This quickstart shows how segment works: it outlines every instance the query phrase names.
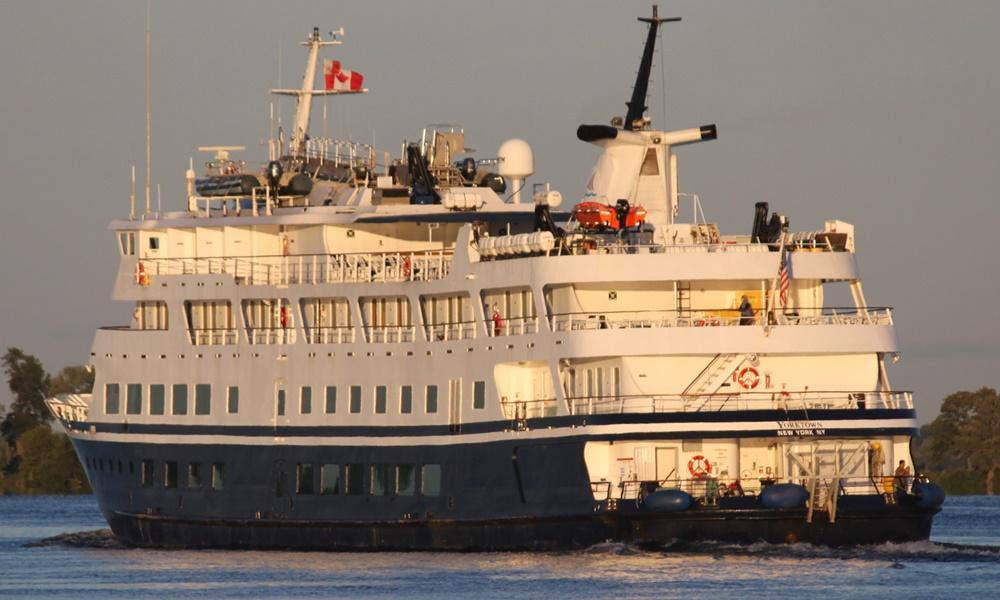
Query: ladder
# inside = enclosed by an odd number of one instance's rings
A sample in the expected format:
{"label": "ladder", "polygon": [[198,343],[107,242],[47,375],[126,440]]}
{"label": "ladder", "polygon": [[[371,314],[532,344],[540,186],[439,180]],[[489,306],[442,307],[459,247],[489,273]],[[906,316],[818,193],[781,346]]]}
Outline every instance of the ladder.
{"label": "ladder", "polygon": [[676,287],[676,292],[677,296],[676,301],[678,317],[681,318],[688,318],[691,314],[691,292],[690,281],[678,281]]}

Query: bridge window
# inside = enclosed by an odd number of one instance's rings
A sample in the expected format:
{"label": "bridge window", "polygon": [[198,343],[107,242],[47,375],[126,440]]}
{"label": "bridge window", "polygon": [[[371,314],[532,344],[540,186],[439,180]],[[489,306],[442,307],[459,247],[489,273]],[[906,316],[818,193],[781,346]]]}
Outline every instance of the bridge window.
{"label": "bridge window", "polygon": [[120,388],[118,383],[110,383],[105,385],[105,415],[119,414],[120,410]]}
{"label": "bridge window", "polygon": [[150,415],[163,415],[165,412],[165,386],[162,384],[152,384],[149,386],[150,402]]}
{"label": "bridge window", "polygon": [[207,415],[211,414],[211,384],[197,384],[195,387],[195,415]]}
{"label": "bridge window", "polygon": [[172,415],[186,415],[188,411],[188,386],[185,384],[174,384],[172,387]]}
{"label": "bridge window", "polygon": [[127,385],[127,396],[126,413],[130,415],[138,415],[142,414],[142,385],[137,383]]}

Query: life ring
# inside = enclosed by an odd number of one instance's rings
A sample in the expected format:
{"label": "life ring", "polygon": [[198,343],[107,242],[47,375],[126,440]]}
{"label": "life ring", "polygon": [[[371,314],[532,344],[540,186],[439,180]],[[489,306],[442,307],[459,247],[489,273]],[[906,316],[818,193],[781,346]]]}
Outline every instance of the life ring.
{"label": "life ring", "polygon": [[758,371],[753,367],[746,367],[739,371],[737,378],[737,382],[739,383],[740,387],[746,390],[751,390],[757,387],[760,382],[760,376]]}
{"label": "life ring", "polygon": [[404,279],[409,280],[412,272],[412,265],[410,257],[408,256],[403,258],[402,267],[402,274]]}
{"label": "life ring", "polygon": [[150,282],[149,275],[146,273],[144,265],[142,261],[138,261],[136,265],[135,271],[134,275],[136,284],[142,286],[147,286]]}
{"label": "life ring", "polygon": [[703,455],[696,455],[691,458],[688,463],[688,470],[692,476],[699,479],[708,476],[712,471],[712,467],[711,462],[706,459]]}

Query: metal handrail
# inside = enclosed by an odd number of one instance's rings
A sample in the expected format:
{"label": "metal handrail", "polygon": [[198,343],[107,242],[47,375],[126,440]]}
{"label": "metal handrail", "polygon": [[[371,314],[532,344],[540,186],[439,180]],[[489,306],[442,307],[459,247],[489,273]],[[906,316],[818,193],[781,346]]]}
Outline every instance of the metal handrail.
{"label": "metal handrail", "polygon": [[[602,311],[591,311],[552,313],[549,317],[553,332],[604,329],[617,329],[757,325],[761,324],[762,315],[757,310],[754,317],[743,317],[735,307],[688,310]],[[893,325],[892,307],[823,307],[817,308],[799,307],[794,311],[774,311],[771,316],[774,325]]]}
{"label": "metal handrail", "polygon": [[[829,474],[785,476],[769,475],[747,478],[716,477],[710,473],[702,477],[672,478],[660,480],[645,480],[633,479],[621,481],[615,487],[609,480],[590,481],[591,491],[597,501],[612,499],[627,500],[641,500],[646,495],[658,489],[675,489],[684,491],[701,502],[712,504],[725,497],[756,496],[768,486],[783,483],[794,483],[808,486],[812,479],[816,480],[818,490],[828,495],[837,479],[838,493],[843,496],[858,495],[883,495],[894,492],[894,487],[887,488],[884,481],[878,481],[869,475],[837,476]],[[896,480],[895,476],[885,476],[884,480]],[[905,482],[900,488],[906,489]]]}
{"label": "metal handrail", "polygon": [[855,390],[833,391],[780,391],[757,392],[747,391],[725,394],[656,394],[589,396],[570,396],[566,398],[571,414],[580,415],[643,413],[711,412],[743,410],[804,410],[829,409],[913,408],[912,391],[869,391]]}

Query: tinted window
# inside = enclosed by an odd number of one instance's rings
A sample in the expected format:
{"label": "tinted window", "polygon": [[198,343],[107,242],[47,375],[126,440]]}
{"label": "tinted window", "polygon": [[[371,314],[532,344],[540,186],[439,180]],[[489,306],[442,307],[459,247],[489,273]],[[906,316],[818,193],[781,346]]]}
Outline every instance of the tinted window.
{"label": "tinted window", "polygon": [[400,399],[400,412],[403,414],[407,414],[412,412],[412,387],[408,385],[401,386]]}
{"label": "tinted window", "polygon": [[286,393],[284,389],[279,389],[277,392],[277,406],[276,408],[278,416],[285,416],[285,409]]}
{"label": "tinted window", "polygon": [[195,403],[195,415],[209,415],[211,411],[211,384],[197,384],[195,387]]}
{"label": "tinted window", "polygon": [[154,477],[154,462],[151,460],[143,460],[141,463],[141,485],[144,487],[150,487],[153,485]]}
{"label": "tinted window", "polygon": [[345,466],[345,493],[349,495],[359,495],[363,494],[364,488],[363,483],[364,467],[360,464],[349,464]]}
{"label": "tinted window", "polygon": [[438,391],[436,385],[428,385],[426,388],[426,413],[437,413],[437,408]]}
{"label": "tinted window", "polygon": [[142,385],[137,383],[127,385],[127,403],[126,410],[127,414],[134,415],[142,414]]}
{"label": "tinted window", "polygon": [[441,474],[441,468],[439,464],[428,464],[423,466],[422,473],[422,495],[427,496],[440,496]]}
{"label": "tinted window", "polygon": [[120,411],[120,393],[119,384],[115,383],[110,383],[105,385],[105,414],[118,414]]}
{"label": "tinted window", "polygon": [[375,412],[378,414],[384,414],[386,411],[387,390],[386,386],[380,386],[376,386],[375,393]]}
{"label": "tinted window", "polygon": [[355,414],[361,412],[361,386],[351,386],[350,391],[350,412]]}
{"label": "tinted window", "polygon": [[177,483],[178,467],[177,462],[169,461],[164,463],[164,488],[177,488]]}
{"label": "tinted window", "polygon": [[415,492],[415,478],[416,472],[415,465],[410,464],[396,465],[396,493],[401,496],[412,496]]}
{"label": "tinted window", "polygon": [[188,410],[188,388],[186,384],[174,384],[172,390],[172,415],[186,415]]}
{"label": "tinted window", "polygon": [[149,389],[150,393],[150,415],[163,415],[165,411],[165,386],[161,384],[152,384]]}
{"label": "tinted window", "polygon": [[332,414],[336,412],[337,390],[335,386],[326,386],[325,413]]}
{"label": "tinted window", "polygon": [[473,408],[478,409],[483,409],[485,406],[485,381],[474,381]]}
{"label": "tinted window", "polygon": [[214,490],[221,490],[224,488],[225,478],[225,473],[224,464],[220,463],[212,463],[212,480],[211,485]]}
{"label": "tinted window", "polygon": [[310,386],[304,386],[301,388],[300,401],[300,414],[311,414],[311,398],[312,400],[311,391],[312,391]]}
{"label": "tinted window", "polygon": [[239,388],[236,386],[231,386],[228,388],[227,399],[227,413],[234,414],[238,413],[239,407]]}
{"label": "tinted window", "polygon": [[196,488],[201,486],[202,482],[200,468],[200,463],[190,463],[188,466],[188,476],[187,487],[192,488]]}
{"label": "tinted window", "polygon": [[300,495],[309,495],[314,494],[314,469],[312,464],[306,463],[300,463],[296,465],[296,493]]}
{"label": "tinted window", "polygon": [[371,465],[371,487],[370,494],[376,496],[383,496],[388,495],[390,491],[389,480],[389,465]]}
{"label": "tinted window", "polygon": [[321,484],[320,488],[321,494],[339,494],[341,485],[340,476],[340,466],[335,464],[325,464],[321,466]]}

